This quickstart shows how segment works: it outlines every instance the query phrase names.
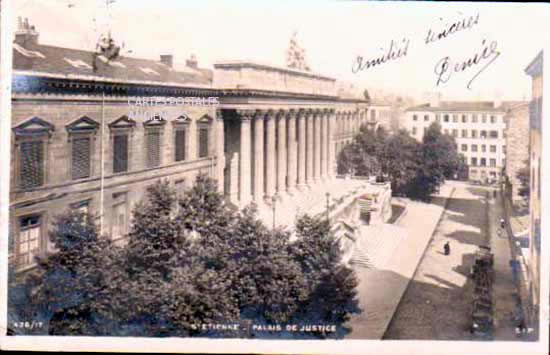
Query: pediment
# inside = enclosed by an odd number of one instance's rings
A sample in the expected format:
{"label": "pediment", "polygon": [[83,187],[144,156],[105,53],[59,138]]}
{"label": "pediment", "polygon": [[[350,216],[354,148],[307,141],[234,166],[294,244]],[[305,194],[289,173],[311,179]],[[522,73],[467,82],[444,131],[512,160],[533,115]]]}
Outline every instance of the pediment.
{"label": "pediment", "polygon": [[173,122],[175,124],[188,124],[191,122],[191,118],[186,114],[184,113],[176,118]]}
{"label": "pediment", "polygon": [[17,126],[12,129],[16,136],[27,136],[48,134],[48,135],[55,131],[55,127],[50,123],[46,121],[39,117],[34,117],[23,122]]}
{"label": "pediment", "polygon": [[206,114],[207,115],[204,115],[196,121],[198,122],[196,123],[210,124],[213,120],[213,118]]}
{"label": "pediment", "polygon": [[118,129],[116,128],[122,129],[126,129],[135,127],[136,123],[134,120],[130,119],[127,115],[124,115],[109,124],[109,128],[112,129]]}
{"label": "pediment", "polygon": [[162,126],[166,124],[166,120],[162,117],[158,115],[155,115],[155,116],[143,122],[143,126],[146,127],[155,127]]}
{"label": "pediment", "polygon": [[66,128],[67,132],[71,133],[84,132],[93,132],[97,130],[99,128],[100,124],[92,119],[86,116],[82,116],[82,117],[67,125]]}

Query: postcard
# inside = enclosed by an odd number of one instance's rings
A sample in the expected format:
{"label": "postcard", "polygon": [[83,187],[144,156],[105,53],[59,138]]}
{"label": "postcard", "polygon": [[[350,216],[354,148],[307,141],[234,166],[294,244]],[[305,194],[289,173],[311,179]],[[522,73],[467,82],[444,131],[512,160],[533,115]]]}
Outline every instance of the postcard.
{"label": "postcard", "polygon": [[549,90],[543,77],[549,4],[400,2],[382,1],[228,1],[32,0],[12,2],[1,1],[0,202],[1,242],[0,347],[11,350],[232,353],[438,353],[543,354],[548,350],[549,244],[544,240],[550,180],[543,91]]}

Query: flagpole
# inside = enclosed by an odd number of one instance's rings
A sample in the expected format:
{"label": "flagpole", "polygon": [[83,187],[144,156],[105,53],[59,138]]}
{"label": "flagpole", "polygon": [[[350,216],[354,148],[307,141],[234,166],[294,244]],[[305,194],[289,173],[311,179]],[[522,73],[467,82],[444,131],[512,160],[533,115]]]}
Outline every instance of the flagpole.
{"label": "flagpole", "polygon": [[101,176],[100,183],[100,234],[102,237],[104,230],[103,231],[104,212],[104,176],[105,172],[104,159],[104,134],[105,130],[104,117],[104,109],[105,93],[103,89],[102,95],[101,118],[101,152],[100,165],[101,173],[100,171]]}

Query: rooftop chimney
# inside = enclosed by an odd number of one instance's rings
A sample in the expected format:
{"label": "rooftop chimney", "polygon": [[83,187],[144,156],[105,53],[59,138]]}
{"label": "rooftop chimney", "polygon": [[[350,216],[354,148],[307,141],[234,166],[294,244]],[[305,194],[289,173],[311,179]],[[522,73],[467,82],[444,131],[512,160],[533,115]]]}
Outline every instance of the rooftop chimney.
{"label": "rooftop chimney", "polygon": [[15,33],[15,43],[16,43],[24,47],[31,45],[37,45],[38,41],[39,33],[36,31],[35,26],[29,24],[28,18],[23,19],[20,17],[18,17],[18,27]]}
{"label": "rooftop chimney", "polygon": [[186,60],[186,65],[189,67],[196,69],[198,64],[196,57],[194,54],[192,54],[189,59]]}
{"label": "rooftop chimney", "polygon": [[173,55],[161,55],[160,58],[161,63],[165,64],[166,65],[171,68],[173,67]]}

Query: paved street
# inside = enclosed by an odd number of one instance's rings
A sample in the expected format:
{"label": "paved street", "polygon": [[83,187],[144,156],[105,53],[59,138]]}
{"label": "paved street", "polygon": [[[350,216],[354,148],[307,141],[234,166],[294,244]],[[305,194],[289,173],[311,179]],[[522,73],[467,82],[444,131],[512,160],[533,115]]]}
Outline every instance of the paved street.
{"label": "paved street", "polygon": [[[353,339],[381,339],[411,279],[442,213],[447,198],[453,194],[454,188],[451,184],[445,184],[441,189],[440,195],[434,197],[432,203],[417,202],[402,198],[397,198],[407,206],[403,216],[396,222],[394,228],[387,229],[394,234],[375,236],[377,238],[387,239],[387,243],[380,244],[378,248],[392,248],[390,257],[379,263],[375,263],[375,268],[354,267],[359,280],[358,293],[359,303],[362,313],[353,316],[349,323],[353,330],[346,338]],[[393,241],[396,237],[400,243],[393,249]],[[362,238],[374,237],[371,235],[361,235]]]}
{"label": "paved street", "polygon": [[[417,339],[464,340],[472,339],[469,329],[472,298],[472,281],[468,277],[478,245],[490,245],[495,256],[495,267],[496,281],[494,285],[495,299],[495,311],[496,340],[514,339],[513,324],[510,315],[514,306],[511,302],[514,289],[511,272],[509,265],[510,253],[507,239],[503,235],[500,239],[496,234],[498,220],[502,213],[492,197],[492,190],[455,182],[455,191],[427,249],[406,291],[384,336],[385,339]],[[442,246],[448,241],[451,247],[451,255],[445,257]],[[489,233],[495,234],[489,239]]]}

